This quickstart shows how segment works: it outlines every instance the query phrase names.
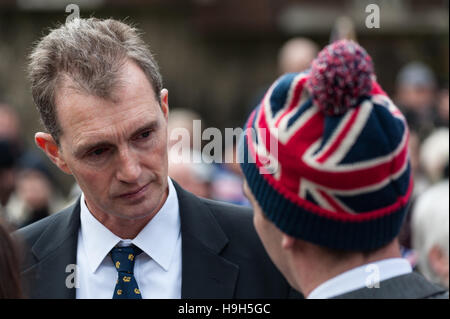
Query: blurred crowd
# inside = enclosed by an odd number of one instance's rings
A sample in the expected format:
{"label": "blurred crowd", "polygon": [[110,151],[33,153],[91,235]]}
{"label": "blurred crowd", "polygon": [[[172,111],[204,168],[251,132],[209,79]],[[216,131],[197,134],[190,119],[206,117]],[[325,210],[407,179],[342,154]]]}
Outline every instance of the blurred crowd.
{"label": "blurred crowd", "polygon": [[56,211],[67,204],[63,196],[60,191],[48,162],[37,149],[26,147],[21,133],[22,125],[18,114],[12,106],[0,103],[0,215],[10,224],[15,228],[20,228],[47,216],[51,213]]}
{"label": "blurred crowd", "polygon": [[413,199],[400,236],[400,242],[403,247],[404,257],[408,258],[412,265],[422,272],[429,279],[448,287],[449,281],[449,224],[448,220],[449,216],[448,171],[449,167],[449,100],[448,83],[440,87],[432,70],[422,62],[414,61],[404,66],[398,74],[396,81],[395,102],[407,119],[410,130],[410,152],[414,181]]}
{"label": "blurred crowd", "polygon": [[[449,140],[449,98],[448,83],[439,83],[432,69],[421,61],[412,61],[402,67],[397,76],[394,101],[406,117],[410,128],[410,154],[415,183],[414,190],[414,198],[400,238],[404,256],[415,267],[431,280],[448,287],[449,257],[449,196],[448,192]],[[78,197],[80,190],[75,183],[70,194],[63,194],[50,169],[49,162],[34,148],[27,148],[23,142],[21,121],[13,106],[0,102],[0,217],[16,229],[23,227],[48,215],[59,210]],[[193,146],[193,121],[200,120],[203,128],[207,127],[203,121],[201,115],[191,110],[176,108],[170,111],[169,120],[169,148],[179,142],[172,133],[176,129],[182,128],[190,132],[185,147],[190,148],[189,157],[180,161],[178,152],[169,151],[169,175],[184,188],[199,196],[240,205],[250,205],[242,190],[242,177],[237,159],[237,139],[223,147],[223,163],[205,163],[202,159],[202,145]],[[301,38],[293,38],[280,48],[278,60],[280,74],[306,70],[319,50],[319,46],[309,39]],[[234,158],[233,163],[224,159]]]}

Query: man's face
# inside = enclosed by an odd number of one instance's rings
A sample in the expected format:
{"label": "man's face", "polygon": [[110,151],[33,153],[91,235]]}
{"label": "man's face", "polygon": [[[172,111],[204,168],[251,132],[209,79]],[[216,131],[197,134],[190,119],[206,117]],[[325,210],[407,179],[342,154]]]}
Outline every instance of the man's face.
{"label": "man's face", "polygon": [[87,95],[72,89],[61,89],[56,99],[58,119],[62,132],[60,139],[59,155],[61,160],[58,165],[65,173],[73,174],[84,194],[88,208],[95,215],[108,214],[127,219],[140,219],[154,214],[163,204],[167,195],[167,118],[168,114],[167,91],[162,90],[161,106],[155,97],[155,92],[142,70],[135,63],[127,62],[122,71],[122,83],[114,93],[114,102],[91,95]]}

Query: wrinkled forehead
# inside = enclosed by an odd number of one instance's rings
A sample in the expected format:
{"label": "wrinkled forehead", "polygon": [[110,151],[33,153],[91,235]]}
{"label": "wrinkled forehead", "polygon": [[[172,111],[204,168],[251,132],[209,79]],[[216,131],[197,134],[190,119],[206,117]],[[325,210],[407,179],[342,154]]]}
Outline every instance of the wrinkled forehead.
{"label": "wrinkled forehead", "polygon": [[152,86],[144,74],[139,67],[132,63],[127,63],[124,67],[119,81],[116,81],[115,86],[109,89],[110,93],[104,96],[90,92],[88,88],[83,88],[69,78],[66,78],[56,93],[55,101],[57,114],[62,134],[69,133],[68,130],[78,134],[90,128],[100,130],[105,127],[109,127],[129,125],[134,121],[139,121],[141,117],[147,119],[157,119],[161,114],[160,106]]}
{"label": "wrinkled forehead", "polygon": [[58,75],[57,79],[55,95],[55,100],[69,91],[86,95],[92,95],[115,102],[119,102],[123,99],[130,98],[129,94],[152,94],[159,101],[160,92],[156,92],[149,78],[144,72],[136,63],[129,59],[125,59],[113,70],[106,74],[88,76],[80,72],[76,72],[69,74],[64,72]]}

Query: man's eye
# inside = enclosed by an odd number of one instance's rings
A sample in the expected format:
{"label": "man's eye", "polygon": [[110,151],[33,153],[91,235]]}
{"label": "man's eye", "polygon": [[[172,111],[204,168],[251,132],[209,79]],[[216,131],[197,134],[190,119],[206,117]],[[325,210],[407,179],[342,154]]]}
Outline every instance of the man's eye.
{"label": "man's eye", "polygon": [[151,132],[150,130],[143,132],[138,135],[137,137],[138,141],[140,139],[145,139],[149,137]]}
{"label": "man's eye", "polygon": [[104,154],[107,150],[106,148],[99,148],[97,149],[96,149],[90,152],[88,155],[95,157],[98,157]]}

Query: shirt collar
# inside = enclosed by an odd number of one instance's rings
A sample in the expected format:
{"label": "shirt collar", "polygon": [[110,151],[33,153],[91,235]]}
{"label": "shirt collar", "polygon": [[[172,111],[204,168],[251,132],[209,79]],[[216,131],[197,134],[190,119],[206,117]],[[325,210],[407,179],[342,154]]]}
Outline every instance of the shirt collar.
{"label": "shirt collar", "polygon": [[138,247],[161,267],[166,271],[168,270],[175,252],[176,244],[180,234],[179,204],[175,188],[170,178],[168,178],[168,186],[169,190],[167,199],[159,211],[134,239],[131,240],[118,237],[96,219],[90,212],[85,202],[85,198],[83,193],[81,194],[80,207],[81,234],[85,247],[88,263],[91,271],[94,273],[114,246],[123,244],[126,245],[133,244]]}
{"label": "shirt collar", "polygon": [[308,295],[307,299],[328,299],[352,291],[368,286],[368,284],[376,284],[372,279],[377,279],[378,283],[384,280],[406,274],[412,272],[412,268],[410,264],[406,259],[400,258],[391,258],[378,261],[354,268],[326,281],[317,287]]}

